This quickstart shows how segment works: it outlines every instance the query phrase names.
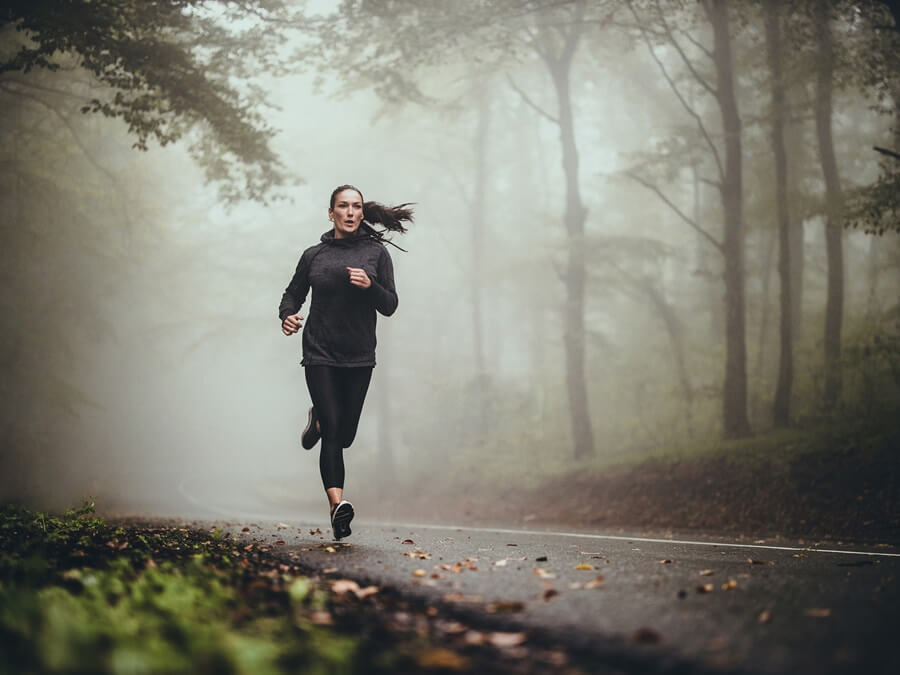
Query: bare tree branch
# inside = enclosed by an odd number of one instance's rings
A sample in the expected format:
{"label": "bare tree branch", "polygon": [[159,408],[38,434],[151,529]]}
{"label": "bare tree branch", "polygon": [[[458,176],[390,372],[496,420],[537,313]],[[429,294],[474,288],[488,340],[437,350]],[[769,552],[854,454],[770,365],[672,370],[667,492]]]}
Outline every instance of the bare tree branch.
{"label": "bare tree branch", "polygon": [[723,244],[703,228],[694,220],[688,216],[656,186],[637,174],[626,170],[625,175],[634,180],[655,194],[667,205],[690,227],[707,240],[719,251],[723,253]]}
{"label": "bare tree branch", "polygon": [[656,4],[659,12],[660,19],[667,39],[676,50],[685,65],[693,76],[712,96],[717,97],[717,90],[701,76],[683,50],[681,46],[676,39],[665,17],[664,11],[660,4],[660,0],[656,0]]}
{"label": "bare tree branch", "polygon": [[676,97],[691,117],[693,117],[713,156],[719,173],[720,179],[724,180],[724,168],[717,148],[706,128],[700,116],[685,99],[663,64],[656,54],[644,28],[630,0],[628,0],[627,4],[638,25],[649,52]]}
{"label": "bare tree branch", "polygon": [[[121,190],[121,185],[117,176],[111,171],[97,160],[86,147],[82,141],[78,133],[68,118],[64,115],[54,106],[35,95],[22,91],[8,88],[8,83],[0,83],[0,89],[14,95],[23,97],[38,103],[53,113],[61,120],[68,130],[73,140],[88,161],[99,171]],[[131,227],[132,224],[130,218],[126,212],[125,217]]]}
{"label": "bare tree branch", "polygon": [[713,52],[692,36],[686,30],[679,29],[679,32],[690,42],[710,59],[713,59]]}
{"label": "bare tree branch", "polygon": [[884,148],[877,146],[873,146],[873,150],[887,156],[892,157],[896,159],[900,159],[900,153]]}
{"label": "bare tree branch", "polygon": [[507,79],[511,87],[522,99],[529,106],[542,116],[557,125],[560,124],[559,119],[553,116],[531,100],[525,92],[518,87],[509,75],[507,75]]}

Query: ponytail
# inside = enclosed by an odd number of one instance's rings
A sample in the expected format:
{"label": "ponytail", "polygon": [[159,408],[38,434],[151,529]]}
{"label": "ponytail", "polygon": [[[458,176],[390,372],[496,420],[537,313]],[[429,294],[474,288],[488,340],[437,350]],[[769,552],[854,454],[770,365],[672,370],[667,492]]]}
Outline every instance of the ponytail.
{"label": "ponytail", "polygon": [[402,224],[405,222],[414,222],[413,211],[410,207],[413,203],[405,203],[391,207],[372,201],[363,203],[363,218],[370,223],[382,225],[389,231],[403,233],[407,232],[407,228]]}

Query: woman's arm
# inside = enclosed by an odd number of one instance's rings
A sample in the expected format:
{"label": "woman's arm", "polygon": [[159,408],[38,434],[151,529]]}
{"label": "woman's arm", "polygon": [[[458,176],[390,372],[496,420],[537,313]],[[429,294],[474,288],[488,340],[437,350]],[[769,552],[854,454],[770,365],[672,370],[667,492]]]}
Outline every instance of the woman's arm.
{"label": "woman's arm", "polygon": [[377,264],[377,280],[371,280],[371,286],[368,291],[372,296],[375,309],[384,316],[390,316],[396,311],[398,304],[398,298],[395,287],[392,260],[387,250],[383,249]]}
{"label": "woman's arm", "polygon": [[[286,335],[295,333],[299,330],[301,318],[298,312],[305,300],[309,290],[308,267],[308,255],[305,251],[299,261],[293,277],[283,293],[278,311],[278,315],[282,322],[282,329]],[[289,332],[285,330],[285,323],[290,323]]]}

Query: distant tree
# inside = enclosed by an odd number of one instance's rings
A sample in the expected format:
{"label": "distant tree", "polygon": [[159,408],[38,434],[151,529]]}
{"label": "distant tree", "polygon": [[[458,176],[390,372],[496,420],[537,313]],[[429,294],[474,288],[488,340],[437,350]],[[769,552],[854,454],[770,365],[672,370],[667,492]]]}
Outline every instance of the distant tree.
{"label": "distant tree", "polygon": [[774,162],[774,187],[778,237],[778,265],[780,288],[779,369],[773,407],[773,418],[776,426],[788,426],[790,419],[790,402],[793,379],[793,352],[791,266],[791,224],[788,207],[788,165],[785,141],[786,107],[786,90],[783,61],[784,55],[780,12],[778,0],[763,0],[764,26],[772,96],[771,127],[771,138]]}
{"label": "distant tree", "polygon": [[[273,131],[264,121],[259,108],[265,105],[265,93],[248,80],[253,72],[271,72],[280,68],[276,55],[284,31],[300,22],[281,0],[170,0],[163,2],[129,0],[6,0],[0,8],[0,87],[7,95],[46,94],[63,90],[77,69],[91,73],[97,86],[80,104],[80,110],[122,120],[135,138],[134,147],[145,150],[152,139],[162,145],[180,140],[191,126],[200,131],[192,140],[191,151],[205,170],[207,178],[220,184],[222,196],[231,203],[243,198],[265,200],[286,177],[270,142]],[[35,81],[33,73],[41,68],[58,74],[58,80],[50,84]]]}
{"label": "distant tree", "polygon": [[[635,170],[627,174],[655,193],[689,226],[715,247],[723,257],[723,278],[725,289],[725,361],[722,404],[722,425],[724,437],[731,438],[747,436],[751,432],[747,409],[745,277],[745,226],[743,220],[742,124],[735,95],[736,74],[733,65],[731,27],[728,4],[722,0],[702,0],[696,19],[690,11],[685,19],[700,22],[712,35],[712,45],[707,47],[682,26],[675,24],[681,16],[672,16],[658,0],[643,2],[629,0],[627,4],[651,55],[674,95],[696,124],[699,140],[711,161],[716,178],[706,180],[717,187],[722,207],[724,226],[721,240],[706,230],[665,195],[660,188]],[[702,115],[685,94],[684,87],[670,74],[670,68],[657,55],[654,49],[656,42],[671,48],[687,71],[693,84],[705,91],[716,101],[722,128],[721,141],[717,142]],[[685,42],[689,42],[693,51],[688,53]],[[698,65],[694,59],[703,59],[703,65]],[[642,6],[647,10],[642,14],[639,10]]]}
{"label": "distant tree", "polygon": [[587,215],[579,184],[579,162],[570,78],[575,55],[589,31],[608,26],[615,3],[572,0],[544,4],[528,0],[446,2],[442,0],[399,0],[383,3],[347,0],[333,17],[321,23],[316,55],[322,72],[333,72],[350,87],[369,86],[388,104],[426,103],[434,99],[422,84],[425,70],[462,62],[496,70],[530,60],[541,65],[550,78],[556,99],[555,111],[548,111],[528,93],[510,83],[528,105],[558,128],[565,185],[562,223],[567,239],[567,258],[561,276],[566,288],[563,324],[567,387],[575,458],[586,457],[595,452],[585,373],[585,290],[584,231]]}

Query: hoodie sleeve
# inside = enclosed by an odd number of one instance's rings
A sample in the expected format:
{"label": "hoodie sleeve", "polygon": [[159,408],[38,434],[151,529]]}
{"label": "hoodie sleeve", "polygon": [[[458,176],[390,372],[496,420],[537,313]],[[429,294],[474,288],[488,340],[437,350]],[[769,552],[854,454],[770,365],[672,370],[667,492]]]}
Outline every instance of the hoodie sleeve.
{"label": "hoodie sleeve", "polygon": [[285,317],[296,313],[304,303],[310,287],[308,275],[310,258],[309,249],[302,254],[292,278],[282,296],[278,311],[280,320],[283,322]]}
{"label": "hoodie sleeve", "polygon": [[384,316],[391,316],[398,307],[398,298],[395,288],[392,260],[387,250],[383,249],[377,263],[377,280],[373,279],[369,292],[372,296],[375,309]]}

